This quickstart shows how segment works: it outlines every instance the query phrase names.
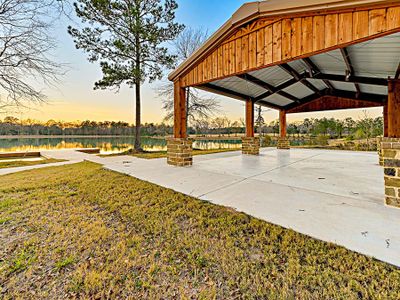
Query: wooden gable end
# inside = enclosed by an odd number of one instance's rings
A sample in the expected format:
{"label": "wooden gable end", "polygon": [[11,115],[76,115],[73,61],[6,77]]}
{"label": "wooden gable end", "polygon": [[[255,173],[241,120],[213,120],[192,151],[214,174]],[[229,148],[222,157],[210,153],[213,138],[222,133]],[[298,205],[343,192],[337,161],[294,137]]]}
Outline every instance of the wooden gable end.
{"label": "wooden gable end", "polygon": [[317,14],[292,17],[286,17],[272,20],[260,19],[252,22],[238,29],[223,41],[211,48],[181,78],[181,83],[183,87],[199,85],[216,80],[278,64],[344,47],[400,31],[400,4],[392,6],[371,9],[367,8],[327,12]]}

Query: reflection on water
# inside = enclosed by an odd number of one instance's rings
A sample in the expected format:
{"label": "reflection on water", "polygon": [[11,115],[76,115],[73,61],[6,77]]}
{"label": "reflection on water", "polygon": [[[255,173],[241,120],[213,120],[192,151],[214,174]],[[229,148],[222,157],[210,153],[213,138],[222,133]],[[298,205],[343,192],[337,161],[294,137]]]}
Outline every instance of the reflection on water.
{"label": "reflection on water", "polygon": [[[0,152],[29,151],[52,150],[60,149],[83,148],[100,148],[103,154],[122,152],[131,149],[133,146],[133,137],[100,137],[96,138],[90,137],[85,138],[24,138],[0,139]],[[193,142],[193,147],[197,149],[207,150],[214,149],[239,149],[241,145],[241,140],[202,140]],[[165,151],[167,147],[166,139],[150,138],[142,138],[142,146],[145,151]]]}

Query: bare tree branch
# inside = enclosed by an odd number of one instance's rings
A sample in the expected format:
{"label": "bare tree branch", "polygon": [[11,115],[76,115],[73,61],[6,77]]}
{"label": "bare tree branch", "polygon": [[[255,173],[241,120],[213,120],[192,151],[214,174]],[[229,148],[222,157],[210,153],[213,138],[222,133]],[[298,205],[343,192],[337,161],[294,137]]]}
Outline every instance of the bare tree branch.
{"label": "bare tree branch", "polygon": [[[191,88],[187,88],[187,116],[188,124],[194,125],[198,123],[199,120],[207,119],[220,110],[220,106],[215,97],[208,98],[201,95],[198,90]],[[208,32],[202,29],[196,29],[188,28],[183,31],[173,43],[178,59],[179,64],[188,58],[204,43],[208,36]],[[169,121],[173,119],[174,107],[174,88],[172,83],[166,83],[156,88],[156,90],[158,95],[161,99],[163,103],[163,108],[166,112],[165,120]]]}
{"label": "bare tree branch", "polygon": [[59,76],[63,74],[63,65],[58,63],[53,60],[50,53],[55,48],[56,44],[54,39],[50,34],[52,26],[59,14],[64,13],[67,6],[67,1],[47,0],[0,0],[0,112],[7,111],[7,108],[14,107],[24,107],[29,103],[40,103],[45,101],[46,97],[42,90],[35,87],[39,85],[44,87],[54,85],[58,80]]}

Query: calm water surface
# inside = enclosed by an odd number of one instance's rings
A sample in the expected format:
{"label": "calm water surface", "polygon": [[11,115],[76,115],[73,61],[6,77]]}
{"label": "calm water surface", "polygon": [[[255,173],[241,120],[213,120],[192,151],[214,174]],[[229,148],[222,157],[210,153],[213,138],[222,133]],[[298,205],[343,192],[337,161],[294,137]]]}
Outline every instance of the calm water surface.
{"label": "calm water surface", "polygon": [[[102,154],[122,152],[131,149],[133,146],[133,137],[87,137],[85,138],[65,137],[63,138],[20,138],[0,139],[0,152],[25,151],[31,151],[50,150],[74,148],[100,148]],[[216,149],[239,149],[241,146],[241,140],[207,140],[195,141],[193,145],[194,148],[205,150]],[[145,151],[165,151],[167,147],[166,140],[164,139],[150,138],[142,138],[142,146]]]}

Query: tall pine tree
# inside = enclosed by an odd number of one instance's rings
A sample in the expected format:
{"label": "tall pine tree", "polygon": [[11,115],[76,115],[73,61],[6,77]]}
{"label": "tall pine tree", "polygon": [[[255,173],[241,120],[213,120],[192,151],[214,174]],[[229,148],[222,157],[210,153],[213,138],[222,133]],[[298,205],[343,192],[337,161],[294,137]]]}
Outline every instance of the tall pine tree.
{"label": "tall pine tree", "polygon": [[73,38],[77,49],[81,49],[88,53],[88,61],[93,62],[99,62],[103,73],[103,78],[95,84],[95,89],[119,89],[123,83],[135,88],[136,114],[135,139],[134,147],[136,151],[141,151],[140,129],[141,125],[141,86],[146,80],[150,82],[162,78],[164,68],[172,68],[176,60],[176,56],[170,54],[166,46],[166,42],[174,40],[185,27],[175,21],[175,11],[178,6],[175,0],[78,0],[74,5],[77,16],[82,20],[86,27],[79,29],[69,27],[68,32]]}

